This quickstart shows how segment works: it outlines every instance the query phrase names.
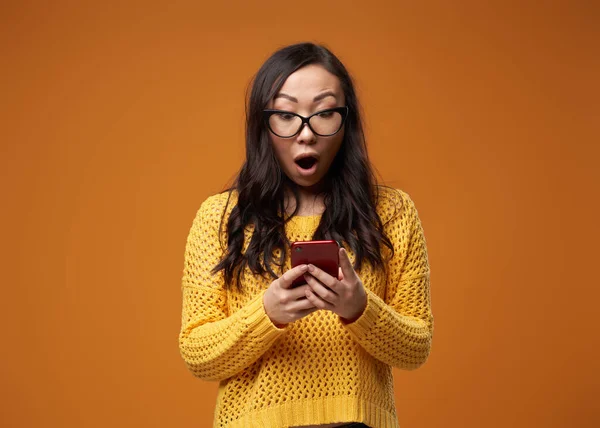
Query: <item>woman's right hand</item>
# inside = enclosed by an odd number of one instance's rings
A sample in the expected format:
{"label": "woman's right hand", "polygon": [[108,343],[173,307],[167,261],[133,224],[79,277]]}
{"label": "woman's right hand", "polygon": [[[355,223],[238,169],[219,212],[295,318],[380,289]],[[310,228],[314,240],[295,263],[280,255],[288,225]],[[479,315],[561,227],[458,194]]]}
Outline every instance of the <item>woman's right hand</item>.
{"label": "woman's right hand", "polygon": [[280,277],[272,282],[263,297],[263,304],[267,315],[276,326],[281,327],[304,317],[319,309],[306,298],[306,294],[307,284],[292,288],[291,287],[294,280],[303,275],[308,271],[308,265],[299,265],[287,271]]}

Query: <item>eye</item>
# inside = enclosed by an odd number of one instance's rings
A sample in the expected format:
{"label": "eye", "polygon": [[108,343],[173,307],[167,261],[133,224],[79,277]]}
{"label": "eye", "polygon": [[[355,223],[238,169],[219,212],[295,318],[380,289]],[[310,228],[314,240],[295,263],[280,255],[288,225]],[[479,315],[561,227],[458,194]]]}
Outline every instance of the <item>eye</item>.
{"label": "eye", "polygon": [[290,121],[294,119],[296,117],[292,114],[284,112],[279,112],[281,113],[276,113],[277,120],[278,119],[282,121]]}
{"label": "eye", "polygon": [[318,114],[319,118],[326,119],[328,119],[332,117],[334,113],[335,112],[329,111],[325,112],[323,112]]}

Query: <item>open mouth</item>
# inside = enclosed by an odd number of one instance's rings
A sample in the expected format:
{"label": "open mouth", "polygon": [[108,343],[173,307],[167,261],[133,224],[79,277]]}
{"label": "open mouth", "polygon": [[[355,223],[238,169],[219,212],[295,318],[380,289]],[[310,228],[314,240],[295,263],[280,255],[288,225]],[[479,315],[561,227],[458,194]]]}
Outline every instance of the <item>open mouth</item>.
{"label": "open mouth", "polygon": [[316,164],[317,160],[316,158],[311,156],[307,156],[302,158],[295,161],[298,166],[303,169],[308,170],[310,169]]}

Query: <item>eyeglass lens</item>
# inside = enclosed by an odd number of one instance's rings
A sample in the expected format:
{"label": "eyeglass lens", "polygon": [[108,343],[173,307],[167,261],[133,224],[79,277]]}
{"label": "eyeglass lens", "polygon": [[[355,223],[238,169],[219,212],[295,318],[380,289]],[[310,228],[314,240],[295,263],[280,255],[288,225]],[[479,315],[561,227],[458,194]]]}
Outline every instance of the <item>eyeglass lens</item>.
{"label": "eyeglass lens", "polygon": [[[302,125],[302,119],[298,116],[288,113],[282,112],[273,114],[269,118],[269,126],[274,133],[282,137],[290,137],[298,133]],[[315,133],[324,136],[335,134],[341,128],[343,116],[338,112],[330,111],[312,116],[309,120],[310,126]]]}

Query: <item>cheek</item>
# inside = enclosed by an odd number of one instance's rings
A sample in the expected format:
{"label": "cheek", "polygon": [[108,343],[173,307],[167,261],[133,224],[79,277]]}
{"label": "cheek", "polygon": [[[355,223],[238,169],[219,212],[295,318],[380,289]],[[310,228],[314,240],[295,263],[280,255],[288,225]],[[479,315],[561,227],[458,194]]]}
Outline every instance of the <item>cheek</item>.
{"label": "cheek", "polygon": [[291,157],[289,147],[289,143],[280,139],[276,137],[271,137],[271,144],[273,148],[275,155],[279,162],[283,165],[286,160]]}
{"label": "cheek", "polygon": [[343,142],[343,139],[344,135],[342,134],[340,135],[336,135],[335,138],[330,141],[328,141],[327,148],[328,158],[329,156],[331,161],[337,154]]}

